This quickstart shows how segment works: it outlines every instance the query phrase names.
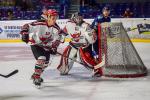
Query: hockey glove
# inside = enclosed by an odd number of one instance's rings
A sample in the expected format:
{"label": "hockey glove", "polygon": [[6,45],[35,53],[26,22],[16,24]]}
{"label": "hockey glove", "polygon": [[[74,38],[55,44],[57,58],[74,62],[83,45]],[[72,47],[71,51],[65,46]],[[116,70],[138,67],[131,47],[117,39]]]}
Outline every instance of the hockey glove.
{"label": "hockey glove", "polygon": [[50,51],[50,54],[55,55],[57,54],[57,48],[52,48],[48,51]]}
{"label": "hockey glove", "polygon": [[56,41],[52,43],[52,45],[50,49],[51,54],[55,55],[56,53],[57,55],[57,49],[60,43],[59,39],[58,41],[57,39]]}
{"label": "hockey glove", "polygon": [[29,26],[30,25],[26,24],[22,27],[22,29],[20,33],[22,36],[22,41],[26,42],[27,44],[29,41],[29,33],[28,35]]}
{"label": "hockey glove", "polygon": [[27,44],[29,41],[29,36],[28,32],[22,32],[22,41],[26,42]]}

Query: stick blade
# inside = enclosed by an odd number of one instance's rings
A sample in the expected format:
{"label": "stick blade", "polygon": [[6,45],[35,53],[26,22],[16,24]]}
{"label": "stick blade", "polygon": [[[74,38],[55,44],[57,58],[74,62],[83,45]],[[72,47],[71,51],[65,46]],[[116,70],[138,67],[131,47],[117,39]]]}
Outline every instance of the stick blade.
{"label": "stick blade", "polygon": [[18,73],[19,70],[17,69],[15,70],[9,74],[5,76],[7,77],[5,78],[7,78],[17,73]]}

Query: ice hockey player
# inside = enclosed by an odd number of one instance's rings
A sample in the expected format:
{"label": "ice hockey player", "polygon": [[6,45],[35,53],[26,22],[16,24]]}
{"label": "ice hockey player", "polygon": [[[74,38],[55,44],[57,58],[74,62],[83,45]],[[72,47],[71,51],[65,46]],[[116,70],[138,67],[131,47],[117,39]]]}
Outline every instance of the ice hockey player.
{"label": "ice hockey player", "polygon": [[54,54],[55,55],[57,51],[57,48],[62,41],[63,43],[62,36],[63,32],[62,34],[60,27],[56,24],[57,16],[58,18],[58,13],[57,11],[53,9],[49,9],[48,11],[47,9],[47,17],[45,21],[37,21],[27,24],[24,25],[20,33],[22,36],[22,40],[27,43],[31,45],[31,49],[36,60],[34,73],[33,74],[31,78],[33,79],[33,83],[36,85],[40,86],[43,81],[43,78],[42,80],[41,75],[44,70],[48,65],[50,57],[50,54]]}
{"label": "ice hockey player", "polygon": [[93,28],[96,30],[97,30],[97,27],[98,23],[111,22],[111,19],[109,15],[110,15],[110,9],[108,7],[104,7],[102,10],[102,14],[96,17],[92,23],[91,26]]}
{"label": "ice hockey player", "polygon": [[[74,61],[66,58],[66,57],[71,58],[75,60],[76,60],[78,56],[82,62],[83,61],[81,52],[83,52],[83,49],[89,46],[89,44],[93,44],[96,40],[96,37],[95,30],[90,28],[90,25],[83,20],[83,17],[81,13],[77,12],[73,14],[72,15],[72,16],[70,20],[69,20],[64,28],[64,32],[68,33],[68,35],[71,39],[71,41],[70,41],[68,46],[65,49],[61,58],[61,61],[57,69],[59,70],[61,75],[67,75],[71,68],[72,68]],[[85,61],[84,63],[86,64]]]}
{"label": "ice hockey player", "polygon": [[[100,36],[98,36],[98,24],[100,24],[106,22],[110,22],[111,20],[110,15],[109,17],[110,13],[110,9],[108,7],[104,7],[102,10],[102,14],[95,18],[91,25],[91,28],[95,29],[95,30],[97,34],[97,38],[96,42],[88,47],[88,49],[93,50],[89,52],[93,52],[93,51],[95,52],[91,54],[95,54],[92,56],[98,56],[99,59],[99,53],[102,53],[98,51],[100,50],[98,49],[100,49],[98,45],[99,45],[99,40]],[[95,68],[94,71],[93,75],[96,76],[102,76],[99,74],[102,74],[101,68]]]}

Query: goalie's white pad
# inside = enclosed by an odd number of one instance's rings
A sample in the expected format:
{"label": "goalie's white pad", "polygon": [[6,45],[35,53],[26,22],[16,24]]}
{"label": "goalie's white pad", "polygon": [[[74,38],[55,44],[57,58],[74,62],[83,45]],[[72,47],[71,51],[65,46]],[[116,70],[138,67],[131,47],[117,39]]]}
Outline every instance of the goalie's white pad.
{"label": "goalie's white pad", "polygon": [[[65,75],[68,74],[68,73],[72,67],[74,63],[74,60],[76,59],[77,51],[78,50],[70,46],[67,46],[64,52],[63,51],[63,55],[62,55],[60,63],[58,67],[57,68],[60,72],[61,75]],[[75,59],[73,60],[69,59],[67,58],[70,58]]]}

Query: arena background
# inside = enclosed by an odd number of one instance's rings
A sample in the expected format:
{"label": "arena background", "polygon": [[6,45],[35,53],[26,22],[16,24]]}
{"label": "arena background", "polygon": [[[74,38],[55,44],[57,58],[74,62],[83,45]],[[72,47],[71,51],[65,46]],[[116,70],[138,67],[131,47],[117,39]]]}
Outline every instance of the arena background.
{"label": "arena background", "polygon": [[[134,42],[150,42],[150,1],[148,0],[129,0],[131,1],[125,0],[0,0],[0,43],[21,42],[21,37],[19,33],[23,24],[31,22],[35,20],[40,19],[42,12],[45,9],[56,9],[59,13],[59,18],[57,22],[60,27],[63,28],[66,22],[70,17],[72,13],[77,12],[77,11],[83,14],[83,16],[88,23],[91,23],[95,17],[101,14],[102,10],[102,8],[106,6],[110,8],[111,12],[110,15],[112,19],[112,22],[122,22],[124,26],[127,31],[129,36],[132,40]],[[131,18],[125,18],[127,17],[123,16],[124,12],[128,7],[133,14],[129,17]]]}
{"label": "arena background", "polygon": [[[134,43],[135,42],[150,42],[150,27],[147,27],[143,28],[144,30],[144,32],[140,33],[137,27],[137,25],[141,24],[143,25],[148,24],[150,26],[150,19],[148,18],[144,19],[146,18],[135,18],[129,19],[129,18],[127,19],[119,18],[117,18],[112,19],[112,22],[122,22],[128,33],[128,34]],[[35,20],[15,20],[13,21],[0,21],[0,43],[3,42],[3,43],[14,42],[21,42],[21,37],[19,33],[21,29],[21,26],[26,23],[28,23],[33,21]],[[68,19],[59,19],[57,22],[60,27],[63,28],[65,25]],[[84,20],[90,23],[94,20],[92,19],[86,19]],[[67,40],[66,41],[67,43]]]}
{"label": "arena background", "polygon": [[[0,77],[0,84],[1,82],[0,91],[0,100],[150,100],[150,49],[150,0],[0,0],[0,66],[0,75],[7,75],[17,68],[19,72],[8,78]],[[148,75],[144,77],[136,78],[107,78],[109,77],[92,78],[92,71],[88,70],[83,66],[77,63],[75,63],[69,75],[65,76],[61,76],[56,68],[60,62],[61,57],[58,55],[51,55],[49,66],[44,72],[42,76],[44,78],[44,82],[41,89],[37,89],[34,85],[32,80],[30,80],[32,73],[33,75],[35,61],[31,50],[29,45],[21,41],[19,32],[23,24],[31,22],[35,20],[40,19],[42,12],[42,8],[51,8],[59,10],[59,19],[57,22],[62,29],[69,18],[70,18],[71,14],[77,11],[81,12],[84,16],[85,20],[91,23],[94,18],[101,13],[101,11],[104,6],[109,6],[111,10],[111,14],[112,22],[122,22],[132,40],[136,50],[148,70]],[[125,18],[122,15],[126,8],[130,8],[134,15],[129,18]],[[130,52],[130,54],[122,52],[126,56],[130,55],[130,57],[132,58],[131,50],[129,49],[130,45],[125,45],[126,52]],[[63,52],[64,48],[64,44],[61,44],[58,52]],[[112,51],[115,51],[113,56],[117,56],[118,50],[112,48]],[[113,58],[116,62],[121,61]],[[66,39],[66,43],[70,39]],[[126,71],[130,71],[128,68]]]}

